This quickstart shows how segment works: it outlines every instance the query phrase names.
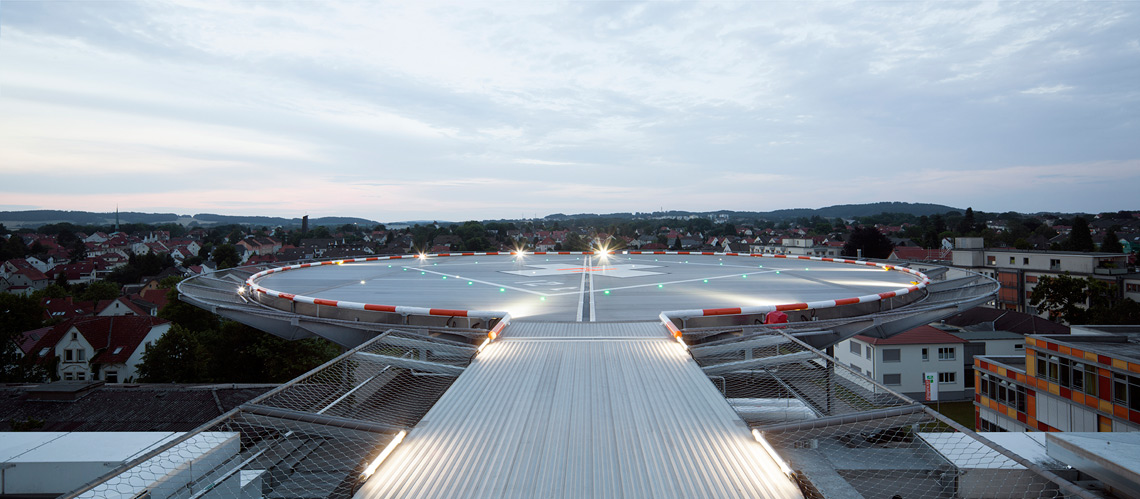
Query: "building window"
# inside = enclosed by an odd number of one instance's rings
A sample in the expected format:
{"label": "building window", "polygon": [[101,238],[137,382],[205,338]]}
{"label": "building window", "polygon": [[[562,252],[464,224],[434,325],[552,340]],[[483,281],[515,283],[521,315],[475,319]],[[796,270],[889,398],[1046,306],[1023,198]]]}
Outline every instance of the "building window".
{"label": "building window", "polygon": [[988,256],[987,257],[987,265],[993,266],[996,265],[996,256],[990,255]]}
{"label": "building window", "polygon": [[893,386],[901,385],[901,374],[883,374],[883,381],[884,385]]}
{"label": "building window", "polygon": [[866,358],[870,361],[873,357],[873,350],[871,346],[867,346],[866,351]]}
{"label": "building window", "polygon": [[1060,259],[1050,259],[1050,270],[1059,270],[1061,266],[1061,262]]}
{"label": "building window", "polygon": [[104,373],[105,383],[118,383],[117,375],[117,371],[108,371]]}
{"label": "building window", "polygon": [[1024,344],[1014,344],[1013,346],[1014,350],[1023,350],[1024,348]]}
{"label": "building window", "polygon": [[1023,265],[1029,265],[1029,259],[1030,258],[1027,257],[1023,258]]}
{"label": "building window", "polygon": [[921,351],[921,360],[924,361],[928,361],[929,357],[928,348],[922,348]]}
{"label": "building window", "polygon": [[1009,263],[1010,265],[1014,265],[1015,263],[1015,257],[1011,256],[1010,258],[1009,256]]}
{"label": "building window", "polygon": [[956,372],[939,372],[938,377],[939,383],[956,383]]}
{"label": "building window", "polygon": [[955,348],[950,347],[948,348],[938,348],[938,358],[940,361],[945,360],[955,360]]}
{"label": "building window", "polygon": [[861,345],[854,341],[850,341],[850,352],[858,356],[862,355]]}
{"label": "building window", "polygon": [[1128,405],[1128,376],[1120,373],[1113,373],[1113,401],[1118,404],[1124,405]]}
{"label": "building window", "polygon": [[73,341],[78,339],[78,335],[77,332],[72,332],[71,334],[71,338]]}
{"label": "building window", "polygon": [[84,372],[80,372],[76,373],[76,380],[78,380],[82,381],[86,379],[86,373]]}
{"label": "building window", "polygon": [[86,360],[85,357],[86,351],[83,349],[77,349],[75,350],[76,354],[76,361],[78,362],[82,362]]}
{"label": "building window", "polygon": [[74,380],[74,375],[71,373],[64,373],[63,378],[64,381],[69,381]]}
{"label": "building window", "polygon": [[900,362],[901,358],[900,353],[900,349],[882,349],[883,359],[882,357],[883,362]]}
{"label": "building window", "polygon": [[64,352],[64,358],[65,362],[73,362],[74,360],[74,354],[73,350],[69,349],[65,349]]}

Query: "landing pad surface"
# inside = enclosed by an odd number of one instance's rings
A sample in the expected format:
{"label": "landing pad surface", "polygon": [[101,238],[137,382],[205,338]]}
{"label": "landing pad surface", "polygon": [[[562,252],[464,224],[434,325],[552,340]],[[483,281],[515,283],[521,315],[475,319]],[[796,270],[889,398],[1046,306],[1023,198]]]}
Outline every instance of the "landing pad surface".
{"label": "landing pad surface", "polygon": [[826,262],[747,257],[692,255],[614,255],[499,255],[392,260],[321,266],[268,275],[257,281],[262,286],[282,292],[318,298],[376,304],[475,310],[499,310],[509,312],[515,320],[604,322],[657,319],[659,312],[671,310],[766,305],[846,298],[884,292],[911,286],[912,275],[872,267]]}

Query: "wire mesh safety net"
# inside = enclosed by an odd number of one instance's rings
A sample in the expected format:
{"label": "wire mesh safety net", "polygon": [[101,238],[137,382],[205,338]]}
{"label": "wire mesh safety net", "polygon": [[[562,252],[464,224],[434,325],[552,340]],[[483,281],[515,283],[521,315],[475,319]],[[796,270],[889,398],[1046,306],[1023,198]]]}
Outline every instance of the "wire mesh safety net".
{"label": "wire mesh safety net", "polygon": [[388,443],[414,426],[455,380],[476,352],[476,346],[426,330],[390,330],[316,369],[249,402],[184,437],[139,457],[68,496],[90,498],[146,497],[151,498],[292,498],[351,497],[373,470],[369,468]]}
{"label": "wire mesh safety net", "polygon": [[1066,480],[1075,478],[1075,470],[1047,469],[1020,457],[935,412],[923,404],[895,392],[813,348],[777,327],[701,331],[700,338],[690,338],[692,355],[742,419],[784,459],[805,497],[930,498],[997,498],[1094,497]]}

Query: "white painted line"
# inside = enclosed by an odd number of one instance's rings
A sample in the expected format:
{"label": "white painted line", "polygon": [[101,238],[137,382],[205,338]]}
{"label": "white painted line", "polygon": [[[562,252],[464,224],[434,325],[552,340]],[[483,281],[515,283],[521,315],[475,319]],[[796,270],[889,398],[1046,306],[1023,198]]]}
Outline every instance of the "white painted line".
{"label": "white painted line", "polygon": [[589,281],[591,293],[590,294],[590,322],[596,322],[596,299],[593,293],[594,287],[594,272],[587,272],[589,275]]}
{"label": "white painted line", "polygon": [[[577,313],[576,318],[577,322],[583,322],[583,310],[585,295],[586,274],[588,274],[591,272],[583,272],[578,293],[579,295],[579,299],[577,309]],[[587,269],[590,266],[587,259],[586,265]]]}

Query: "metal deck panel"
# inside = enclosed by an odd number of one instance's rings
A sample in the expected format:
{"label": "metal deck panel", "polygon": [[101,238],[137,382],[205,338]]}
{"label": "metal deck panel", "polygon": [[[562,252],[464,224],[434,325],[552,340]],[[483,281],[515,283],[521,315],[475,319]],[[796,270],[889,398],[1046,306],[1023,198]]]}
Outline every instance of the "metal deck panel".
{"label": "metal deck panel", "polygon": [[362,499],[393,497],[800,497],[799,491],[752,437],[748,429],[685,351],[670,339],[642,339],[595,341],[515,338],[489,344],[357,494]]}
{"label": "metal deck panel", "polygon": [[597,323],[575,322],[534,323],[516,321],[503,330],[503,339],[532,338],[566,339],[579,338],[583,339],[598,338],[643,338],[666,339],[670,337],[668,331],[659,321],[647,322],[613,322]]}

